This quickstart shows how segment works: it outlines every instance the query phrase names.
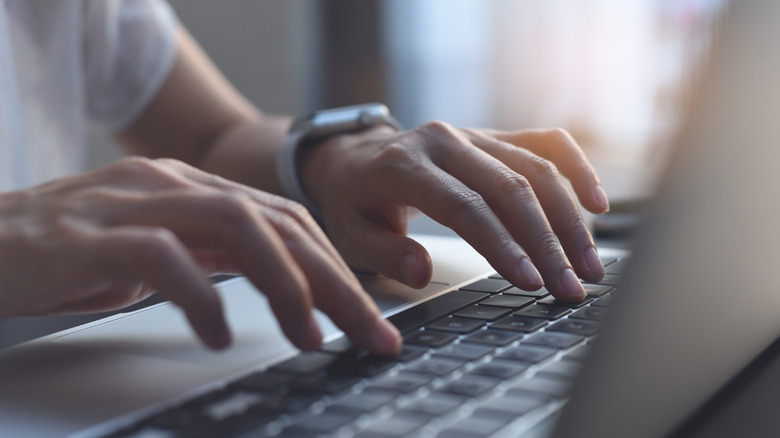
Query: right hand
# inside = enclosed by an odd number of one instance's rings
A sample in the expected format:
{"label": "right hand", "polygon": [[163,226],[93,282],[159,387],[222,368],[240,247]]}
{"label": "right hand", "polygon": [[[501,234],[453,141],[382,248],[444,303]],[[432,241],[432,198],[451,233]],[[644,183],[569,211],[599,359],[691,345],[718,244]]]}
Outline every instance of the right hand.
{"label": "right hand", "polygon": [[357,344],[380,354],[394,353],[401,343],[397,330],[382,318],[378,310],[315,221],[302,206],[291,201],[220,178],[174,160],[129,158],[97,171],[55,181],[26,190],[0,194],[0,317],[35,314],[100,311],[119,308],[134,303],[157,291],[182,308],[197,335],[211,348],[225,348],[231,341],[220,300],[204,273],[239,273],[247,276],[267,297],[285,335],[300,349],[315,349],[323,339],[312,313],[313,305],[321,309]]}

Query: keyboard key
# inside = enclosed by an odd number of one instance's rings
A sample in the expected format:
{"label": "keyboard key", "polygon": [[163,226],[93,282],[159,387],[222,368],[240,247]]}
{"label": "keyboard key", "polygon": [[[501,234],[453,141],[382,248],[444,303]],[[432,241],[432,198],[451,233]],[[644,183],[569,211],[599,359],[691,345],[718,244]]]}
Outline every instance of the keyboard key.
{"label": "keyboard key", "polygon": [[266,413],[261,413],[254,412],[250,413],[235,415],[227,418],[211,426],[210,428],[199,431],[196,436],[237,436],[246,432],[254,431],[267,425],[277,418],[275,415],[270,415]]}
{"label": "keyboard key", "polygon": [[426,416],[416,415],[394,415],[394,416],[381,420],[373,424],[364,430],[355,435],[355,438],[384,438],[405,437],[411,434],[423,425],[427,420]]}
{"label": "keyboard key", "polygon": [[609,307],[614,298],[614,295],[610,294],[602,297],[595,301],[592,305],[592,306],[601,307]]}
{"label": "keyboard key", "polygon": [[546,377],[571,380],[577,377],[579,373],[581,363],[573,361],[565,361],[561,360],[553,363],[543,368],[537,372],[537,375]]}
{"label": "keyboard key", "polygon": [[616,286],[619,285],[619,280],[620,282],[621,277],[620,275],[612,274],[605,274],[604,278],[600,281],[596,283],[602,285]]}
{"label": "keyboard key", "polygon": [[382,391],[375,391],[367,390],[357,394],[346,394],[335,401],[333,405],[343,409],[352,409],[359,412],[370,412],[393,402],[396,398],[396,394]]}
{"label": "keyboard key", "polygon": [[603,266],[605,266],[605,267],[617,261],[617,259],[616,257],[606,256],[602,256],[601,259]]}
{"label": "keyboard key", "polygon": [[345,353],[356,348],[355,346],[349,338],[345,336],[344,336],[329,342],[323,344],[320,348],[321,351],[328,353],[334,354],[338,354]]}
{"label": "keyboard key", "polygon": [[334,372],[336,371],[317,375],[311,378],[302,380],[300,383],[299,388],[311,390],[313,392],[318,392],[326,394],[334,394],[342,391],[350,387],[361,380],[360,376],[350,373]]}
{"label": "keyboard key", "polygon": [[544,332],[535,334],[523,341],[526,344],[547,346],[562,349],[567,349],[582,341],[585,338],[581,335],[577,335],[568,333],[554,332]]}
{"label": "keyboard key", "polygon": [[544,298],[536,301],[540,303],[566,307],[572,309],[578,309],[588,305],[594,301],[594,299],[590,297],[586,297],[584,300],[577,302],[566,302],[558,300],[551,296],[549,296]]}
{"label": "keyboard key", "polygon": [[535,304],[514,312],[514,316],[519,316],[541,318],[552,320],[557,319],[573,311],[569,307],[558,306],[547,304]]}
{"label": "keyboard key", "polygon": [[453,333],[449,333],[433,331],[423,330],[414,332],[404,338],[404,343],[416,345],[421,345],[435,348],[443,346],[457,339],[458,335]]}
{"label": "keyboard key", "polygon": [[484,409],[493,412],[505,412],[516,417],[537,408],[545,403],[545,397],[515,397],[508,394],[504,394],[501,396],[490,400],[486,403],[482,405],[480,409]]}
{"label": "keyboard key", "polygon": [[546,319],[517,316],[509,316],[489,325],[490,328],[516,331],[526,333],[532,332],[548,324]]}
{"label": "keyboard key", "polygon": [[606,316],[606,307],[594,306],[588,306],[578,310],[573,313],[568,317],[571,319],[576,319],[596,321],[602,321]]}
{"label": "keyboard key", "polygon": [[530,305],[534,303],[534,298],[500,294],[500,295],[493,296],[481,302],[480,305],[487,306],[494,306],[507,308],[518,309]]}
{"label": "keyboard key", "polygon": [[448,413],[462,406],[467,400],[467,398],[453,394],[448,393],[434,392],[424,398],[411,403],[399,412],[413,414],[422,414],[431,417],[437,417]]}
{"label": "keyboard key", "polygon": [[483,438],[497,431],[506,425],[508,421],[494,417],[487,417],[473,416],[459,421],[450,427],[440,432],[437,436],[439,438]]}
{"label": "keyboard key", "polygon": [[499,379],[471,374],[466,374],[459,378],[448,383],[438,390],[445,392],[468,397],[477,397],[494,388],[500,381]]}
{"label": "keyboard key", "polygon": [[441,318],[456,312],[459,310],[477,303],[490,296],[489,294],[476,292],[464,291],[453,291],[434,298],[397,314],[391,316],[387,319],[396,326],[402,334],[410,332],[417,329],[430,322]]}
{"label": "keyboard key", "polygon": [[317,351],[310,351],[301,353],[294,357],[279,364],[272,366],[269,370],[270,372],[297,375],[311,374],[320,371],[326,367],[333,364],[338,360],[337,356]]}
{"label": "keyboard key", "polygon": [[358,413],[353,411],[340,409],[331,405],[322,412],[306,416],[299,420],[290,427],[286,429],[282,436],[298,436],[307,434],[309,432],[314,432],[319,434],[332,432],[343,426],[357,417]]}
{"label": "keyboard key", "polygon": [[306,389],[302,389],[296,388],[289,393],[284,395],[271,397],[262,401],[257,407],[263,410],[276,410],[286,412],[297,412],[303,410],[322,398],[324,394]]}
{"label": "keyboard key", "polygon": [[364,377],[372,377],[380,374],[390,369],[397,364],[396,358],[372,354],[367,354],[355,359],[354,362],[347,359],[345,368],[348,369],[357,374]]}
{"label": "keyboard key", "polygon": [[492,330],[488,329],[486,330],[481,330],[474,333],[463,339],[463,342],[472,343],[489,344],[487,345],[503,346],[508,345],[518,339],[522,338],[522,333],[498,330]]}
{"label": "keyboard key", "polygon": [[503,317],[511,313],[513,309],[509,308],[497,307],[479,305],[475,305],[461,310],[453,315],[457,317],[481,319],[487,321],[494,321]]}
{"label": "keyboard key", "polygon": [[472,370],[469,372],[471,373],[493,377],[499,378],[505,380],[514,377],[527,369],[529,365],[515,361],[501,360],[494,360],[488,363],[483,364]]}
{"label": "keyboard key", "polygon": [[408,371],[437,376],[445,376],[458,369],[465,363],[465,361],[452,359],[438,358],[427,359],[419,360],[409,365],[406,369]]}
{"label": "keyboard key", "polygon": [[520,344],[519,346],[512,347],[499,355],[498,358],[526,362],[531,363],[538,363],[550,357],[558,351],[553,348],[542,346]]}
{"label": "keyboard key", "polygon": [[250,375],[235,382],[230,386],[233,388],[241,388],[259,392],[279,394],[287,393],[290,389],[299,383],[293,376],[262,372],[258,372]]}
{"label": "keyboard key", "polygon": [[554,324],[547,329],[547,331],[551,331],[571,333],[587,336],[594,336],[598,331],[599,327],[599,323],[594,321],[580,320],[568,318]]}
{"label": "keyboard key", "polygon": [[471,361],[479,359],[492,352],[496,348],[490,345],[482,345],[462,343],[455,344],[452,344],[436,350],[433,357],[445,357],[456,358],[468,361]]}
{"label": "keyboard key", "polygon": [[613,289],[612,286],[595,284],[583,284],[584,290],[585,288],[586,293],[589,297],[596,298],[601,297],[609,292]]}
{"label": "keyboard key", "polygon": [[381,390],[401,394],[405,394],[416,390],[426,385],[430,382],[428,377],[417,373],[407,372],[402,372],[393,376],[388,376],[370,384],[367,388],[371,390]]}
{"label": "keyboard key", "polygon": [[408,345],[404,344],[396,354],[394,358],[400,362],[408,362],[418,358],[425,354],[428,350],[428,348],[422,346]]}
{"label": "keyboard key", "polygon": [[448,317],[439,320],[427,325],[426,329],[444,331],[462,334],[473,332],[485,324],[484,321],[475,319],[455,317]]}
{"label": "keyboard key", "polygon": [[543,287],[537,290],[533,291],[527,291],[514,286],[502,292],[503,294],[514,295],[529,297],[538,298],[542,298],[550,295],[549,291]]}
{"label": "keyboard key", "polygon": [[571,388],[571,384],[568,380],[552,379],[545,376],[535,376],[520,382],[506,392],[506,394],[513,397],[534,396],[550,397],[555,399],[559,399],[567,397]]}
{"label": "keyboard key", "polygon": [[586,359],[591,347],[586,344],[581,345],[576,347],[565,355],[563,358],[564,360],[579,361],[583,361]]}
{"label": "keyboard key", "polygon": [[486,278],[475,282],[461,288],[459,289],[462,290],[495,294],[511,287],[511,284],[507,281],[503,279]]}

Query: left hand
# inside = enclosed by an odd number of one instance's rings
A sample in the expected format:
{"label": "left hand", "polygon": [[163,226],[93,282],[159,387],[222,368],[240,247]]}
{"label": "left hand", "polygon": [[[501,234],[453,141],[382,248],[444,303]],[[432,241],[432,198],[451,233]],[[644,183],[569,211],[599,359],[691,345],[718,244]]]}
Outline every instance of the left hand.
{"label": "left hand", "polygon": [[311,199],[321,207],[325,226],[330,237],[347,262],[356,269],[383,274],[417,288],[427,285],[432,275],[431,257],[422,246],[406,236],[409,220],[416,209],[451,228],[481,253],[504,278],[523,289],[536,289],[544,285],[558,299],[575,302],[585,297],[584,289],[577,277],[590,281],[599,281],[605,273],[595,245],[576,203],[561,176],[568,177],[580,203],[591,212],[602,213],[608,210],[608,201],[594,170],[581,149],[568,133],[560,129],[507,132],[492,130],[456,129],[442,122],[431,122],[403,133],[380,127],[355,134],[332,137],[309,149],[303,158],[301,173],[304,186]]}

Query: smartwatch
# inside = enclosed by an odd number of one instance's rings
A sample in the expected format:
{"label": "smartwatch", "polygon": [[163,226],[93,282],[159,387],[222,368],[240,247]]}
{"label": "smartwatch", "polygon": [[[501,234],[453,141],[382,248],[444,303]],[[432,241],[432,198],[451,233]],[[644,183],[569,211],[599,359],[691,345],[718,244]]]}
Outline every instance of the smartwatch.
{"label": "smartwatch", "polygon": [[304,205],[317,220],[321,219],[320,211],[305,192],[297,173],[297,158],[299,149],[312,146],[315,142],[334,135],[360,131],[378,125],[386,125],[398,130],[403,129],[397,120],[391,116],[389,110],[385,105],[376,103],[351,106],[317,111],[306,116],[296,119],[291,126],[287,136],[280,145],[276,155],[276,168],[277,176],[283,195]]}

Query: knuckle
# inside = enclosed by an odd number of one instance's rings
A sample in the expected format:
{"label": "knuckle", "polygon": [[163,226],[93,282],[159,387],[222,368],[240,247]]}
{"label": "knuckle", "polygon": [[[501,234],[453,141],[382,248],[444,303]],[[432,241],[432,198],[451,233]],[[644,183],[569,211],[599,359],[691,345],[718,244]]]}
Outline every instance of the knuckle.
{"label": "knuckle", "polygon": [[433,120],[420,125],[419,129],[423,132],[427,133],[434,136],[448,136],[453,134],[453,129],[451,125],[442,121],[437,120]]}
{"label": "knuckle", "polygon": [[570,214],[567,221],[568,229],[573,230],[578,230],[587,229],[587,226],[582,216],[576,208]]}
{"label": "knuckle", "polygon": [[551,180],[559,178],[559,172],[556,166],[551,162],[538,156],[533,156],[528,159],[528,165],[530,169],[536,176],[545,180]]}
{"label": "knuckle", "polygon": [[228,195],[220,193],[212,197],[210,202],[204,203],[216,217],[223,225],[232,229],[242,229],[253,222],[253,218],[251,200],[242,195]]}
{"label": "knuckle", "polygon": [[118,161],[109,167],[112,172],[116,172],[121,176],[135,180],[156,182],[174,186],[183,185],[183,180],[175,175],[175,169],[178,169],[185,164],[177,160],[168,158],[156,159],[135,156],[122,159]]}
{"label": "knuckle", "polygon": [[379,162],[396,166],[401,166],[406,167],[416,162],[415,157],[416,153],[411,150],[411,148],[400,142],[392,142],[384,146],[380,152],[378,158],[379,158]]}
{"label": "knuckle", "polygon": [[[289,221],[293,222],[299,226],[308,227],[318,226],[312,215],[306,207],[295,201],[279,196],[275,196],[270,202],[270,206],[275,210],[279,212],[279,219],[273,221],[275,222],[284,221]],[[266,214],[267,218],[270,214]]]}
{"label": "knuckle", "polygon": [[451,196],[448,203],[451,211],[455,214],[471,214],[483,212],[489,208],[486,203],[482,195],[476,192],[469,190],[462,190],[455,193],[454,196]]}
{"label": "knuckle", "polygon": [[503,171],[496,173],[496,179],[495,183],[499,194],[503,196],[510,195],[527,195],[532,194],[532,189],[530,184],[525,177],[517,173],[510,171]]}
{"label": "knuckle", "polygon": [[566,144],[572,142],[572,138],[568,131],[562,128],[557,127],[548,129],[544,133],[545,137],[547,137],[550,142],[557,144]]}
{"label": "knuckle", "polygon": [[163,227],[149,227],[141,238],[137,240],[135,245],[129,249],[133,251],[136,258],[154,264],[162,264],[169,260],[173,257],[174,248],[178,245],[178,239],[172,231]]}
{"label": "knuckle", "polygon": [[546,256],[556,256],[561,253],[560,246],[556,237],[554,233],[550,230],[551,231],[544,232],[539,235],[537,241],[537,248]]}

